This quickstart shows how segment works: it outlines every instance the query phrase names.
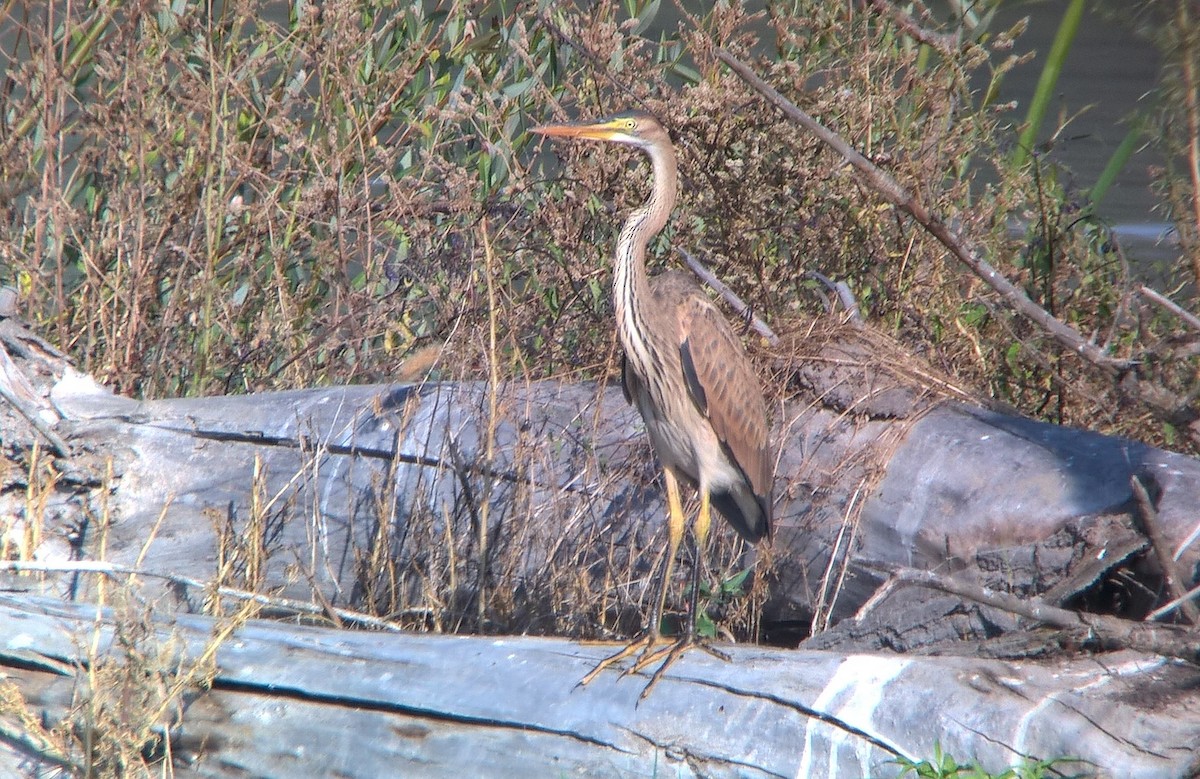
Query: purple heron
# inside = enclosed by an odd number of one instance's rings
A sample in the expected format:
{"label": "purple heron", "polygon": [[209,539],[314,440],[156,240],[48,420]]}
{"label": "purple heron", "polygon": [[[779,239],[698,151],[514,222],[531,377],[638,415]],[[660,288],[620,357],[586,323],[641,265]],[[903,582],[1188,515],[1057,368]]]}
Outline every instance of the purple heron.
{"label": "purple heron", "polygon": [[[655,607],[646,635],[604,660],[580,682],[585,685],[606,668],[637,653],[639,657],[625,673],[633,673],[662,660],[642,695],[646,694],[679,653],[697,644],[695,630],[700,556],[709,532],[712,506],[751,544],[769,535],[773,463],[768,443],[768,420],[761,387],[741,343],[720,311],[691,277],[676,270],[649,279],[644,258],[649,240],[665,226],[677,199],[676,155],[665,128],[651,115],[634,110],[596,121],[539,126],[531,131],[546,136],[604,141],[634,146],[647,155],[653,170],[653,189],[648,201],[629,215],[616,243],[613,294],[618,336],[624,352],[623,387],[627,401],[637,406],[663,470],[668,502],[668,552]],[[685,634],[665,648],[658,648],[666,591],[685,526],[679,482],[695,486],[701,502],[694,526],[696,553],[692,574],[691,606]]]}

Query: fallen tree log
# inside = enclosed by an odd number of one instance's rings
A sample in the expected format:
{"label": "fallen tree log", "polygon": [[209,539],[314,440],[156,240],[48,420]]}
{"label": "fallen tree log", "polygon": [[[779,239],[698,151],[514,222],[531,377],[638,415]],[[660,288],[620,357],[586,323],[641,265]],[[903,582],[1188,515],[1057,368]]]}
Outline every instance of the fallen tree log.
{"label": "fallen tree log", "polygon": [[[305,615],[331,624],[584,637],[632,634],[642,625],[649,582],[662,550],[662,502],[644,434],[618,389],[598,385],[446,383],[325,388],[235,397],[138,401],[113,395],[36,344],[0,329],[0,346],[18,337],[30,369],[19,415],[0,405],[0,430],[8,463],[0,490],[8,589],[23,592],[5,623],[40,597],[107,602],[119,571],[122,597],[155,617],[146,633],[163,639],[164,619],[203,635],[214,625],[188,612],[228,613],[240,598],[254,598],[268,615]],[[798,718],[763,747],[729,742],[713,753],[642,724],[643,713],[675,720],[678,711],[624,706],[591,739],[624,728],[660,752],[594,752],[580,761],[628,753],[660,762],[697,750],[689,771],[746,773],[765,747],[775,754],[762,770],[794,773],[797,754],[811,777],[868,765],[885,772],[888,756],[925,757],[934,742],[997,766],[1021,758],[1081,757],[1110,775],[1138,775],[1143,751],[1168,775],[1184,775],[1188,761],[1176,756],[1187,727],[1141,729],[1142,704],[1130,689],[1149,689],[1183,722],[1195,706],[1190,664],[1127,651],[1090,658],[1071,654],[1082,638],[1046,639],[1006,610],[900,588],[864,622],[847,619],[875,594],[889,565],[949,570],[962,580],[1060,606],[1101,595],[1115,567],[1147,603],[1120,606],[1134,616],[1167,599],[1154,566],[1173,559],[1183,587],[1195,584],[1200,462],[1137,443],[1039,423],[933,393],[867,361],[851,330],[802,360],[782,363],[793,395],[775,408],[779,454],[775,535],[759,563],[755,598],[708,604],[735,627],[755,624],[779,644],[808,639],[816,653],[737,648],[733,664],[688,656],[667,675],[706,691],[774,700],[782,689],[806,690],[780,704]],[[349,679],[343,659],[317,658],[310,670],[318,688],[298,693],[272,676],[310,641],[344,643],[376,664],[370,645],[465,647],[455,667],[418,666],[424,682],[463,694],[456,678],[498,672],[514,661],[550,670],[538,695],[577,700],[568,688],[602,653],[571,642],[504,639],[507,661],[491,654],[499,639],[390,638],[255,624],[276,642],[260,645],[255,670],[213,685],[212,696],[179,696],[208,702],[179,713],[186,733],[205,711],[204,742],[166,741],[174,764],[233,742],[245,717],[277,705],[272,689],[290,701],[279,729],[295,746],[333,741],[392,760],[423,724],[339,716],[321,733],[327,681]],[[76,656],[58,649],[41,627],[16,647],[9,672],[44,723],[77,707]],[[546,750],[564,736],[543,721],[408,703],[399,708],[446,723],[504,722],[496,750],[512,752],[515,722]],[[1081,718],[1068,743],[1031,737],[1033,722],[1063,702]],[[995,729],[965,715],[992,710],[1000,688],[1041,703],[1035,714],[1010,712]],[[723,581],[744,566],[743,551],[727,533],[717,545],[713,576]],[[45,605],[74,647],[90,646],[94,623]],[[877,650],[966,654],[985,642],[1026,638],[982,653],[1032,662],[888,655]],[[229,772],[285,760],[275,748],[251,757],[255,742],[239,742],[246,753],[228,763]],[[1152,555],[1140,526],[1146,507],[1131,478],[1143,487],[1162,548]],[[344,701],[349,708],[394,713],[389,703],[356,693]],[[643,685],[628,678],[610,686],[629,704]],[[482,732],[472,728],[444,738],[447,754]],[[36,752],[12,726],[5,731],[14,754]],[[117,618],[106,622],[120,646],[132,632]],[[745,713],[756,723],[776,723],[779,711]],[[952,714],[933,722],[925,713],[943,702]],[[1097,741],[1071,748],[1083,729],[1095,730]],[[362,747],[360,730],[388,743]],[[817,739],[814,721],[830,727],[827,743]],[[1171,645],[1186,647],[1195,634],[1182,632]],[[667,699],[703,701],[694,690]],[[886,685],[890,709],[876,707]]]}
{"label": "fallen tree log", "polygon": [[[1191,665],[1131,653],[1039,663],[880,654],[855,655],[731,646],[731,663],[694,651],[675,662],[645,701],[637,700],[646,679],[607,673],[584,688],[577,681],[610,648],[546,638],[480,637],[354,632],[257,621],[242,623],[225,637],[221,621],[180,614],[169,621],[149,620],[142,640],[176,647],[175,669],[214,658],[204,690],[190,689],[166,710],[158,736],[171,741],[145,750],[173,757],[176,776],[491,776],[594,775],[601,771],[623,776],[897,776],[897,758],[916,760],[932,755],[937,744],[948,754],[971,755],[990,771],[1056,757],[1055,770],[1124,778],[1190,776],[1197,768],[1196,744],[1200,742],[1200,699],[1180,692],[1200,685],[1200,670]],[[62,670],[125,663],[132,679],[148,679],[145,667],[130,667],[129,631],[108,611],[97,621],[95,608],[5,596],[0,599],[0,621],[7,626],[0,648],[0,668],[36,714],[54,722],[66,719],[74,678]],[[79,755],[43,754],[9,738],[0,740],[0,767],[6,775],[80,760]],[[82,646],[77,639],[95,631],[99,638]]]}
{"label": "fallen tree log", "polygon": [[[62,367],[47,389],[57,430],[72,447],[72,456],[31,466],[27,456],[0,498],[0,513],[21,515],[32,490],[42,507],[35,534],[27,521],[9,527],[9,536],[38,538],[37,560],[103,559],[334,606],[417,616],[434,607],[461,625],[482,587],[484,629],[578,634],[577,619],[635,628],[642,612],[644,586],[662,548],[662,499],[641,425],[615,387],[524,382],[338,387],[232,397],[136,401],[116,396]],[[903,399],[879,377],[848,366],[853,355],[836,343],[823,352],[829,371],[818,375],[810,358],[797,368],[813,401],[777,407],[779,457],[771,583],[763,621],[827,627],[855,612],[882,582],[874,563],[966,571],[981,583],[1068,602],[1146,546],[1130,478],[1139,478],[1153,496],[1156,526],[1182,571],[1191,573],[1200,561],[1195,505],[1200,505],[1200,461],[1133,442],[1050,425],[956,402]],[[742,552],[727,533],[716,557],[721,579],[740,569]],[[59,579],[43,592],[61,596],[88,583]],[[606,595],[589,613],[572,602],[592,597],[597,587]],[[171,592],[191,609],[198,594],[175,587]],[[846,407],[847,394],[872,400]]]}

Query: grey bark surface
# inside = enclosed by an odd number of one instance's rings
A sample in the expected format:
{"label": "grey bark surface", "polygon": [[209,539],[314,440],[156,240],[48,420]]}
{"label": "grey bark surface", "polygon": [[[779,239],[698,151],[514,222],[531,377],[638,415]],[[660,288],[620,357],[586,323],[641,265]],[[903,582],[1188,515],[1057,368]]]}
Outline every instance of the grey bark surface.
{"label": "grey bark surface", "polygon": [[[850,619],[877,590],[887,564],[938,570],[977,584],[1061,604],[1093,596],[1116,567],[1148,600],[1161,600],[1129,479],[1148,487],[1159,532],[1191,587],[1200,557],[1200,461],[1138,443],[1041,423],[947,398],[861,360],[852,338],[791,367],[795,396],[772,409],[778,455],[774,538],[759,559],[765,633],[808,635],[805,652],[732,646],[731,664],[694,651],[678,662],[647,701],[634,706],[645,680],[604,676],[582,691],[573,685],[610,647],[563,640],[379,634],[253,623],[220,648],[221,683],[192,703],[177,747],[204,757],[176,765],[199,775],[289,775],[283,767],[343,770],[357,758],[374,768],[399,760],[416,770],[500,776],[520,764],[536,773],[670,773],[720,775],[887,776],[889,756],[928,757],[936,740],[950,753],[1001,767],[1021,757],[1080,757],[1106,776],[1188,776],[1198,747],[1195,666],[1145,653],[1072,654],[1009,612],[922,590],[898,589],[863,621]],[[243,396],[142,401],[118,397],[68,367],[60,354],[0,319],[0,345],[15,357],[0,375],[22,406],[0,404],[0,432],[7,465],[0,488],[3,540],[12,557],[66,572],[0,574],[9,595],[2,616],[7,672],[51,723],[69,707],[74,682],[60,663],[74,663],[95,626],[66,602],[95,600],[102,579],[69,570],[89,563],[132,566],[174,579],[140,577],[139,599],[195,644],[212,626],[193,613],[215,598],[212,584],[246,581],[275,600],[304,601],[333,620],[339,609],[382,610],[394,620],[450,631],[458,626],[576,636],[637,631],[647,609],[646,591],[663,546],[663,500],[641,422],[615,386],[526,382],[333,387]],[[745,553],[725,527],[710,556],[718,570],[737,571]],[[430,576],[444,568],[460,572],[444,590],[430,595]],[[19,738],[4,730],[10,762],[30,759]],[[71,456],[53,457],[43,426],[63,440]],[[481,763],[460,762],[480,745]]]}
{"label": "grey bark surface", "polygon": [[[1200,682],[1200,670],[1187,664],[1126,653],[1045,663],[730,647],[730,663],[696,651],[676,661],[646,701],[637,701],[646,679],[607,673],[584,688],[576,681],[611,648],[548,638],[381,634],[251,621],[218,648],[212,687],[187,701],[170,729],[178,775],[183,776],[540,776],[896,776],[898,755],[918,760],[933,753],[935,741],[949,754],[971,754],[993,772],[1032,756],[1074,757],[1055,766],[1061,771],[1129,778],[1190,776],[1200,741],[1200,699],[1184,692]],[[76,637],[95,629],[95,609],[5,596],[0,598],[0,619],[8,628],[0,642],[0,660],[31,703],[61,717],[70,680],[51,671],[84,660]],[[183,656],[198,657],[213,632],[212,619],[180,615],[155,627],[161,640],[172,636]],[[0,742],[0,771],[14,776],[31,767],[31,754]],[[101,650],[109,651],[114,637],[109,624],[101,628]]]}
{"label": "grey bark surface", "polygon": [[[663,513],[653,465],[636,416],[615,387],[521,383],[497,388],[502,416],[495,425],[495,458],[489,465],[482,457],[489,389],[483,384],[342,387],[229,397],[138,402],[104,398],[105,416],[86,417],[77,407],[97,408],[91,397],[59,396],[55,405],[69,416],[59,425],[75,448],[112,458],[119,487],[103,497],[116,521],[107,540],[108,559],[128,564],[141,557],[181,575],[207,579],[216,558],[215,523],[246,521],[258,467],[261,497],[271,502],[279,566],[266,581],[287,596],[308,597],[315,582],[332,603],[349,603],[357,583],[355,563],[368,549],[383,504],[399,526],[422,510],[463,522],[483,498],[491,502],[495,528],[520,520],[520,539],[532,541],[523,574],[536,575],[553,544],[614,533],[632,555],[651,545]],[[824,408],[784,408],[775,508],[775,546],[784,555],[774,602],[781,618],[808,612],[840,532],[851,555],[849,572],[833,607],[836,620],[855,611],[878,585],[878,575],[854,565],[853,558],[927,568],[970,569],[982,578],[1025,570],[1045,590],[1075,571],[1085,557],[1099,557],[1139,536],[1131,520],[1135,505],[1129,479],[1136,474],[1152,486],[1161,528],[1185,571],[1197,564],[1197,543],[1186,543],[1200,522],[1200,463],[1189,457],[1126,441],[947,402],[912,420],[856,418]],[[300,559],[309,577],[299,581],[282,569]],[[63,493],[60,514],[67,521],[78,495]]]}

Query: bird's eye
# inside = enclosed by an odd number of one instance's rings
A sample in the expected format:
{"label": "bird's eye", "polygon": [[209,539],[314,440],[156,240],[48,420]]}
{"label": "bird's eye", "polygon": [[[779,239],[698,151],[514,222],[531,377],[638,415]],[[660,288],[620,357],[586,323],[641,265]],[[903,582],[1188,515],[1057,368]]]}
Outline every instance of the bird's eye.
{"label": "bird's eye", "polygon": [[631,130],[635,129],[636,125],[636,121],[631,118],[626,120],[626,127]]}

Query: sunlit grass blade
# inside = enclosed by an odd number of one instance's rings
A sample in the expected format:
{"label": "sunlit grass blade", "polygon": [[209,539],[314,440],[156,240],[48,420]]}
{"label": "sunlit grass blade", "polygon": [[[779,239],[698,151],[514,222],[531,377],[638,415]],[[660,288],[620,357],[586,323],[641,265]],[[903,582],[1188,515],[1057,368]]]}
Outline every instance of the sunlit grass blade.
{"label": "sunlit grass blade", "polygon": [[1063,66],[1077,34],[1085,5],[1085,0],[1072,0],[1064,14],[1042,71],[1012,158],[1013,166],[1020,167],[1026,163],[1038,137],[1049,105],[1056,91]]}

